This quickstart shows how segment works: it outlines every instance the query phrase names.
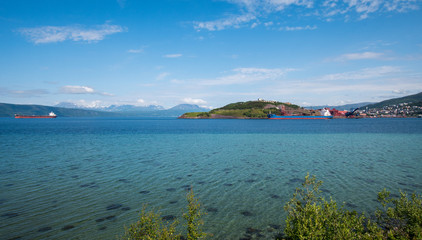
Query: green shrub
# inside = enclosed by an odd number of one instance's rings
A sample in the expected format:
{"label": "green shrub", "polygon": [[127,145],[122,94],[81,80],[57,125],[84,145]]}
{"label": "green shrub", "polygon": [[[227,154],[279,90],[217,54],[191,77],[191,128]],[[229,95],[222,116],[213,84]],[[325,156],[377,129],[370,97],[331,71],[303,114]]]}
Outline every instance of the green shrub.
{"label": "green shrub", "polygon": [[155,212],[153,211],[146,211],[146,207],[143,208],[139,216],[139,220],[135,223],[130,225],[129,228],[125,228],[125,235],[120,239],[131,240],[170,240],[181,239],[180,235],[175,234],[175,228],[178,223],[175,221],[170,224],[163,222],[160,211]]}
{"label": "green shrub", "polygon": [[344,207],[338,208],[336,202],[331,199],[327,201],[323,198],[319,196],[321,192],[319,189],[323,181],[317,181],[315,176],[309,177],[308,173],[301,188],[297,188],[292,198],[284,207],[288,215],[286,221],[285,234],[288,239],[382,239],[382,231],[373,223],[365,218],[364,215],[360,215],[354,211],[350,212],[344,209]]}
{"label": "green shrub", "polygon": [[[146,211],[146,207],[144,206],[139,216],[139,220],[135,223],[131,224],[128,229],[126,226],[124,236],[120,239],[125,240],[178,240],[185,239],[182,235],[176,233],[176,226],[178,225],[178,221],[176,220],[171,223],[163,222],[160,211]],[[187,208],[187,212],[183,214],[183,217],[186,221],[187,239],[192,240],[205,239],[208,234],[204,233],[202,229],[203,222],[202,217],[205,213],[201,210],[201,205],[195,197],[193,190],[191,189],[186,197],[188,203]]]}
{"label": "green shrub", "polygon": [[187,240],[191,240],[203,239],[208,235],[202,231],[202,226],[204,223],[202,219],[202,217],[205,213],[201,210],[201,206],[199,202],[195,197],[192,189],[192,187],[187,195],[188,206],[187,207],[187,212],[183,214],[183,218],[188,222],[186,223],[187,229]]}
{"label": "green shrub", "polygon": [[389,239],[422,239],[422,196],[415,193],[411,194],[411,199],[408,199],[407,193],[400,192],[400,198],[396,199],[390,197],[390,192],[385,189],[378,194],[378,201],[382,204],[384,211],[378,209],[376,212],[379,224],[384,228]]}

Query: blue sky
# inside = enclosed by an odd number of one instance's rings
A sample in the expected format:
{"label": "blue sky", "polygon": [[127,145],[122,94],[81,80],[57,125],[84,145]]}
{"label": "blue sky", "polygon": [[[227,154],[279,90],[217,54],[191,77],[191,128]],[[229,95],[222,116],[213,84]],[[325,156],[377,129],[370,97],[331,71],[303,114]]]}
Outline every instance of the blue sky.
{"label": "blue sky", "polygon": [[422,2],[418,0],[236,0],[156,0],[152,1],[118,0],[59,0],[2,0],[0,4],[0,102],[23,104],[55,105],[60,102],[70,102],[87,106],[104,106],[115,104],[151,105],[156,104],[168,107],[183,103],[188,103],[211,107],[220,107],[232,102],[254,100],[258,98],[294,103],[302,106],[327,104],[337,105],[367,101],[376,102],[391,98],[422,92]]}

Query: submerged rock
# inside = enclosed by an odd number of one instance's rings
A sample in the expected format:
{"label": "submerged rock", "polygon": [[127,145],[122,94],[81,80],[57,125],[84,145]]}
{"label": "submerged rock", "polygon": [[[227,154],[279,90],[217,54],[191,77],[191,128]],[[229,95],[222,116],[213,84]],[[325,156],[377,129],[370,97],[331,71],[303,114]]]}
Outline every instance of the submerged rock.
{"label": "submerged rock", "polygon": [[109,205],[105,208],[108,210],[112,210],[117,209],[123,206],[121,205],[123,204],[112,204],[110,205]]}
{"label": "submerged rock", "polygon": [[277,199],[282,198],[280,196],[275,194],[271,194],[270,197],[274,199]]}
{"label": "submerged rock", "polygon": [[98,187],[95,182],[90,182],[92,183],[88,183],[80,185],[80,187],[83,187],[81,188],[86,187],[90,187],[91,188]]}
{"label": "submerged rock", "polygon": [[357,205],[347,202],[346,205],[347,207],[352,208],[357,208]]}
{"label": "submerged rock", "polygon": [[269,228],[270,227],[273,229],[280,229],[281,227],[281,225],[275,224],[269,224]]}
{"label": "submerged rock", "polygon": [[65,231],[73,228],[76,226],[71,225],[67,225],[65,226],[60,230]]}
{"label": "submerged rock", "polygon": [[296,183],[302,183],[303,181],[303,179],[297,178],[292,178],[294,179],[290,179],[288,183],[290,185]]}
{"label": "submerged rock", "polygon": [[43,227],[39,229],[38,232],[44,232],[52,230],[52,228],[50,227]]}
{"label": "submerged rock", "polygon": [[161,218],[166,221],[171,221],[177,218],[173,215],[166,215]]}
{"label": "submerged rock", "polygon": [[245,240],[248,239],[254,239],[258,238],[258,239],[263,237],[265,236],[261,234],[262,230],[256,229],[251,227],[247,227],[249,228],[246,228],[246,232],[243,238],[240,238]]}
{"label": "submerged rock", "polygon": [[248,216],[249,217],[250,216],[254,216],[254,214],[248,211],[243,211],[240,213],[244,216]]}
{"label": "submerged rock", "polygon": [[206,209],[208,213],[209,212],[214,213],[218,212],[218,209],[213,207],[210,207]]}
{"label": "submerged rock", "polygon": [[254,234],[262,232],[262,230],[251,228],[253,227],[249,227],[246,229],[246,233],[249,234]]}
{"label": "submerged rock", "polygon": [[3,217],[11,218],[16,217],[20,215],[18,213],[10,212],[11,213],[6,213],[0,216]]}
{"label": "submerged rock", "polygon": [[24,238],[21,236],[17,236],[15,237],[7,239],[9,240],[18,240]]}

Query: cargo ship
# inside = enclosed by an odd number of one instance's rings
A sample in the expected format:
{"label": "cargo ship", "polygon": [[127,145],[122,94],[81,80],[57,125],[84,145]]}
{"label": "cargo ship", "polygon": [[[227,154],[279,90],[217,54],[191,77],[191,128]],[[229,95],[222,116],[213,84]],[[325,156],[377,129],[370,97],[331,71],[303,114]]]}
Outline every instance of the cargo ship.
{"label": "cargo ship", "polygon": [[54,112],[50,112],[49,115],[23,115],[15,114],[15,118],[56,118],[57,116]]}
{"label": "cargo ship", "polygon": [[320,111],[322,116],[308,116],[290,115],[284,115],[280,116],[275,114],[271,114],[271,113],[267,115],[268,119],[281,120],[289,120],[308,119],[312,120],[325,119],[332,119],[333,117],[329,111],[329,110],[324,108]]}

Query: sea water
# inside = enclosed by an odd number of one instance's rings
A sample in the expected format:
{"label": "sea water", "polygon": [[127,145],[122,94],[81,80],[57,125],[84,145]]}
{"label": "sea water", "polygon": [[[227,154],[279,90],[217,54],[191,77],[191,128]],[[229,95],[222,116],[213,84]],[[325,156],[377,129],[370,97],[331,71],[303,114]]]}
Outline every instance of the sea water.
{"label": "sea water", "polygon": [[323,120],[207,120],[133,118],[83,118],[23,119],[1,118],[0,123],[0,239],[115,239],[123,234],[124,227],[137,220],[138,212],[146,203],[149,209],[158,209],[166,219],[178,218],[183,225],[182,213],[186,207],[186,190],[192,187],[206,212],[204,230],[213,234],[213,239],[232,239],[249,238],[272,239],[282,229],[286,216],[283,207],[308,173],[323,181],[322,190],[324,195],[331,196],[340,204],[344,203],[346,208],[371,215],[380,205],[376,201],[377,193],[387,187],[396,197],[399,190],[422,193],[422,119],[345,119]]}

